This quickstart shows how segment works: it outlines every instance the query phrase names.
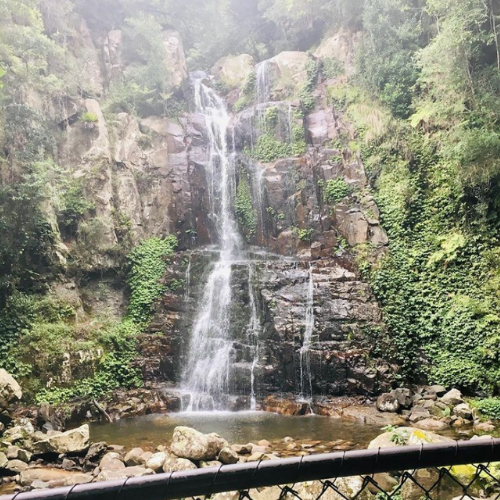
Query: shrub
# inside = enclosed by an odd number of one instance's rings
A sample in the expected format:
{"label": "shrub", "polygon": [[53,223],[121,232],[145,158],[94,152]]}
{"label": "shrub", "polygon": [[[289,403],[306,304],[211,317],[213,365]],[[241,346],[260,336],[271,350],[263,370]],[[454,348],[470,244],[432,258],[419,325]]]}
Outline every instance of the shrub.
{"label": "shrub", "polygon": [[90,112],[84,112],[80,117],[81,121],[87,124],[94,124],[98,122],[99,120],[98,116],[94,113]]}
{"label": "shrub", "polygon": [[495,420],[500,420],[500,398],[486,398],[486,399],[471,401],[471,405],[478,409],[482,416]]}
{"label": "shrub", "polygon": [[169,236],[165,239],[155,238],[147,239],[140,243],[131,253],[129,257],[131,268],[129,280],[129,284],[131,291],[129,310],[129,317],[138,324],[144,324],[148,322],[152,313],[152,307],[154,303],[166,289],[165,285],[160,281],[164,274],[167,266],[166,257],[172,255],[177,245],[177,240],[175,236]]}
{"label": "shrub", "polygon": [[353,192],[352,188],[348,185],[346,181],[342,179],[335,179],[327,181],[324,194],[325,201],[330,204],[334,204],[339,203],[343,199],[348,196]]}

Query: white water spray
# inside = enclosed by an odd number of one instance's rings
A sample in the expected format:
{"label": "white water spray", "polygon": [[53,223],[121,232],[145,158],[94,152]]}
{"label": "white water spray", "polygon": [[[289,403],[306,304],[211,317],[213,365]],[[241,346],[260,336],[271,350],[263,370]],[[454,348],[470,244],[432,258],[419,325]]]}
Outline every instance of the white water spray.
{"label": "white water spray", "polygon": [[211,215],[215,223],[220,251],[219,259],[215,264],[206,282],[192,331],[183,383],[184,388],[190,395],[190,400],[187,410],[192,411],[207,409],[222,409],[226,408],[229,385],[229,374],[233,344],[230,334],[230,317],[232,298],[231,282],[232,276],[232,264],[239,256],[242,244],[232,212],[231,206],[234,193],[234,165],[229,154],[227,135],[230,118],[222,100],[199,79],[194,80],[195,100],[197,111],[205,116],[209,145],[209,161],[207,171],[210,182]]}
{"label": "white water spray", "polygon": [[310,362],[310,351],[314,329],[314,284],[312,266],[309,270],[309,277],[307,285],[306,303],[305,324],[304,339],[303,344],[300,350],[300,389],[299,400],[311,403],[312,401],[312,382]]}
{"label": "white water spray", "polygon": [[255,296],[253,278],[253,267],[252,263],[248,263],[248,286],[250,301],[250,318],[247,330],[247,336],[249,344],[253,352],[253,358],[251,368],[251,389],[250,398],[252,411],[256,410],[255,374],[255,370],[259,360],[259,339],[260,327],[257,309],[257,305]]}

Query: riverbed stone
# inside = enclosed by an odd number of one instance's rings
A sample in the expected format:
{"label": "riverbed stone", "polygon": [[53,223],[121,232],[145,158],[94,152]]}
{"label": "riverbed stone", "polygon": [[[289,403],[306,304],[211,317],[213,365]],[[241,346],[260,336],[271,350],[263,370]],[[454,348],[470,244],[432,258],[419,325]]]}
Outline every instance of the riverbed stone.
{"label": "riverbed stone", "polygon": [[474,425],[474,431],[481,432],[491,432],[495,430],[495,427],[492,422],[482,422]]}
{"label": "riverbed stone", "polygon": [[34,454],[55,453],[61,454],[70,453],[78,453],[87,450],[89,447],[89,427],[87,423],[75,429],[62,433],[58,433],[54,435],[49,435],[46,439],[36,442],[33,447]]}
{"label": "riverbed stone", "polygon": [[377,409],[382,412],[396,413],[400,409],[400,404],[398,399],[394,393],[387,393],[379,396],[376,403]]}
{"label": "riverbed stone", "polygon": [[456,389],[452,389],[449,391],[440,398],[441,401],[449,406],[455,406],[460,404],[464,402],[462,395],[460,391]]}
{"label": "riverbed stone", "polygon": [[134,448],[127,453],[124,458],[124,461],[127,466],[134,466],[143,465],[145,462],[144,457],[143,457],[145,452],[142,448],[138,447],[139,448]]}
{"label": "riverbed stone", "polygon": [[141,466],[132,466],[117,470],[105,470],[101,471],[96,480],[99,481],[106,481],[119,480],[128,478],[133,477],[140,477],[154,474],[154,471]]}
{"label": "riverbed stone", "polygon": [[420,429],[439,432],[445,430],[449,428],[448,424],[442,421],[430,418],[420,420],[414,424],[414,425]]}
{"label": "riverbed stone", "polygon": [[107,443],[105,442],[99,442],[95,443],[92,443],[89,448],[85,457],[85,460],[89,461],[93,461],[97,459],[103,455],[107,449]]}
{"label": "riverbed stone", "polygon": [[445,387],[441,385],[433,385],[429,388],[439,397],[441,397],[447,392]]}
{"label": "riverbed stone", "polygon": [[4,369],[0,369],[0,409],[6,409],[12,404],[22,399],[22,391],[20,386],[13,376]]}
{"label": "riverbed stone", "polygon": [[126,468],[126,467],[123,461],[119,459],[114,458],[110,458],[106,460],[103,459],[100,464],[99,467],[101,471],[118,471]]}
{"label": "riverbed stone", "polygon": [[222,448],[228,446],[228,442],[215,433],[205,435],[192,428],[180,426],[175,428],[172,439],[171,452],[178,457],[197,461],[202,460],[207,461],[215,459]]}
{"label": "riverbed stone", "polygon": [[49,483],[53,481],[64,481],[64,482],[75,474],[61,469],[49,468],[28,468],[20,473],[19,482],[20,486],[27,486],[31,485],[35,481],[40,481],[45,483]]}
{"label": "riverbed stone", "polygon": [[471,420],[473,415],[472,410],[469,405],[465,403],[461,403],[454,407],[452,411],[453,415],[455,415],[465,420]]}
{"label": "riverbed stone", "polygon": [[102,458],[100,463],[100,467],[103,467],[108,461],[115,460],[121,461],[123,464],[123,459],[121,455],[119,453],[115,452],[107,452]]}
{"label": "riverbed stone", "polygon": [[7,458],[10,460],[20,460],[24,462],[28,463],[31,461],[32,455],[29,451],[19,448],[21,447],[15,446],[9,446],[6,451]]}
{"label": "riverbed stone", "polygon": [[223,465],[222,462],[221,462],[217,460],[212,460],[214,461],[201,461],[200,464],[200,468],[206,468],[215,467],[219,467]]}
{"label": "riverbed stone", "polygon": [[238,454],[241,455],[250,455],[252,452],[252,444],[240,445],[242,444],[232,444],[230,448]]}
{"label": "riverbed stone", "polygon": [[410,389],[406,388],[398,388],[393,391],[394,395],[398,401],[401,408],[406,409],[407,409],[411,408],[412,404],[412,394]]}
{"label": "riverbed stone", "polygon": [[159,452],[153,454],[146,463],[146,467],[156,472],[160,472],[162,469],[164,464],[168,457],[168,455],[164,452]]}
{"label": "riverbed stone", "polygon": [[232,464],[237,463],[239,459],[238,454],[229,447],[223,447],[218,456],[218,460],[224,464]]}
{"label": "riverbed stone", "polygon": [[187,470],[192,470],[197,469],[196,465],[188,459],[182,458],[172,457],[168,457],[164,463],[163,470],[165,473],[182,471]]}
{"label": "riverbed stone", "polygon": [[28,468],[28,464],[20,460],[14,459],[16,460],[9,460],[7,464],[6,469],[19,474],[20,473]]}
{"label": "riverbed stone", "polygon": [[0,469],[2,469],[6,467],[8,462],[8,459],[4,452],[0,452]]}
{"label": "riverbed stone", "polygon": [[425,408],[420,406],[415,406],[412,410],[409,418],[410,422],[415,423],[425,419],[429,419],[431,416],[430,412]]}

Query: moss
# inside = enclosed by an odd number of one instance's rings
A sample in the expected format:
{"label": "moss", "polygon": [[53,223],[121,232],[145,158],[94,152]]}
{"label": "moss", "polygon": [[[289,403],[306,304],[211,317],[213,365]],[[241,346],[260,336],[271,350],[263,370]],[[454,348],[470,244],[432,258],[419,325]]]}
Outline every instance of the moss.
{"label": "moss", "polygon": [[239,179],[235,203],[235,210],[238,222],[242,231],[249,241],[255,234],[257,226],[257,214],[253,205],[252,194],[248,177],[247,172],[240,171]]}

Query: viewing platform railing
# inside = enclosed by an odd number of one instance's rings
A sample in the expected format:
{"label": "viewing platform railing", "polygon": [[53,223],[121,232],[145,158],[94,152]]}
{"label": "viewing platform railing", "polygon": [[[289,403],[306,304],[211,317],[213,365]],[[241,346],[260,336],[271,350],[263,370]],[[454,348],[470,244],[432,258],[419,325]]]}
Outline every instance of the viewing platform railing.
{"label": "viewing platform railing", "polygon": [[235,499],[265,500],[291,498],[306,500],[331,499],[348,500],[373,498],[377,500],[406,500],[468,498],[487,498],[493,500],[500,498],[500,463],[498,469],[493,462],[500,462],[500,439],[487,439],[429,444],[341,452],[245,463],[209,468],[131,478],[119,481],[97,482],[62,488],[45,489],[0,496],[0,500],[165,500],[216,496],[230,500]]}

